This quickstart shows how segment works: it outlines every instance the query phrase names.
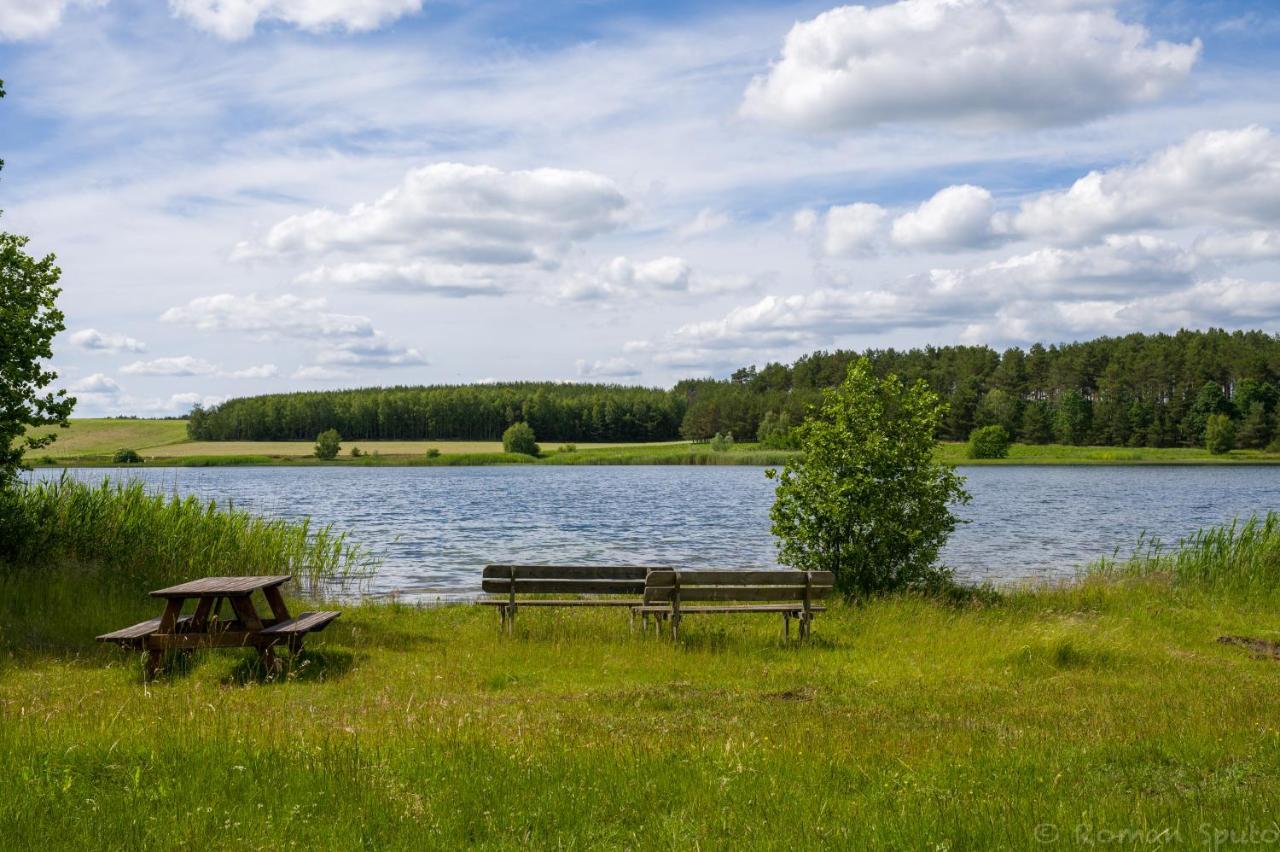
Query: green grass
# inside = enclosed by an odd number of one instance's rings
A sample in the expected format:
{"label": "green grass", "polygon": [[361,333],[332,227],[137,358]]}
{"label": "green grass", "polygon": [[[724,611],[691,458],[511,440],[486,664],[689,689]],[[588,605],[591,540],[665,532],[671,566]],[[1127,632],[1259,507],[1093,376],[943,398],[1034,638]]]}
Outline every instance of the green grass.
{"label": "green grass", "polygon": [[[111,455],[119,448],[136,449],[150,466],[284,465],[453,466],[521,463],[609,465],[645,464],[664,465],[781,465],[794,456],[794,452],[765,449],[754,443],[742,442],[725,452],[712,452],[707,443],[603,444],[579,444],[576,452],[558,452],[556,443],[543,441],[543,456],[537,459],[502,453],[499,442],[465,441],[345,441],[339,458],[325,462],[314,458],[312,442],[187,442],[184,421],[158,421],[76,419],[50,448],[31,454],[30,461],[37,464],[47,457],[53,464],[83,466],[115,466]],[[1006,459],[974,460],[966,458],[967,444],[950,442],[940,445],[938,458],[956,465],[1021,464],[1280,464],[1280,454],[1256,450],[1238,450],[1216,457],[1203,448],[1140,448],[1013,444]],[[352,446],[358,446],[367,455],[352,460],[349,455]],[[424,454],[430,447],[440,450],[440,456],[431,459]]]}

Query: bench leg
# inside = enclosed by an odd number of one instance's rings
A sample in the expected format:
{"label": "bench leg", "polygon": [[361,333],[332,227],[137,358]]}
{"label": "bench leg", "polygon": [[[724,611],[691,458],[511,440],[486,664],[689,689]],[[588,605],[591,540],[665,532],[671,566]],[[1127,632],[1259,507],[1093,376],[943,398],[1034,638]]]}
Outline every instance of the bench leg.
{"label": "bench leg", "polygon": [[147,657],[144,669],[144,676],[145,680],[149,681],[155,678],[160,672],[163,666],[164,656],[164,651],[159,649],[152,649],[147,652]]}
{"label": "bench leg", "polygon": [[790,633],[790,623],[791,617],[789,612],[785,612],[782,614],[783,622],[783,633],[784,641],[789,641]]}

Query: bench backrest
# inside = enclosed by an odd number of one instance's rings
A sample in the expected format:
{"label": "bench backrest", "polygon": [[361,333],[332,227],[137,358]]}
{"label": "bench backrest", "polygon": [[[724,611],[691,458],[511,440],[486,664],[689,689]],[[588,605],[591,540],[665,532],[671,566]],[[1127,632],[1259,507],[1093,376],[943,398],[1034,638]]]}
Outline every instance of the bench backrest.
{"label": "bench backrest", "polygon": [[769,570],[689,570],[657,569],[649,572],[644,587],[644,604],[669,604],[678,596],[679,602],[735,602],[812,601],[829,596],[834,589],[834,575],[827,571]]}
{"label": "bench backrest", "polygon": [[653,570],[662,570],[666,566],[503,565],[495,564],[485,566],[482,577],[482,588],[485,593],[506,595],[527,593],[640,595],[644,592],[646,575]]}

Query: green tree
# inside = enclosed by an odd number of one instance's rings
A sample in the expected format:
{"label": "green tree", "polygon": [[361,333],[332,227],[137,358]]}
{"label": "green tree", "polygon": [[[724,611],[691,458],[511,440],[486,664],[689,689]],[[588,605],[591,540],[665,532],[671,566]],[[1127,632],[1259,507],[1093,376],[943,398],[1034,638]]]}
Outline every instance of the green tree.
{"label": "green tree", "polygon": [[764,415],[757,433],[757,440],[762,446],[772,449],[793,449],[798,445],[790,414],[784,410],[779,413],[769,411]]}
{"label": "green tree", "polygon": [[502,439],[504,452],[538,456],[540,452],[540,448],[536,442],[535,433],[530,425],[522,421],[518,421],[509,426],[503,434]]}
{"label": "green tree", "polygon": [[1243,448],[1252,449],[1258,449],[1266,447],[1270,442],[1274,433],[1274,415],[1268,413],[1264,402],[1256,399],[1249,407],[1236,435],[1238,445]]}
{"label": "green tree", "polygon": [[315,456],[320,459],[327,460],[336,458],[339,452],[342,438],[338,431],[331,428],[322,432],[317,436],[314,451]]}
{"label": "green tree", "polygon": [[976,410],[975,423],[978,427],[997,425],[1003,428],[1010,440],[1016,434],[1021,417],[1019,401],[1009,393],[999,388],[993,388],[983,396]]}
{"label": "green tree", "polygon": [[991,425],[975,429],[970,435],[967,452],[969,458],[978,459],[995,459],[1007,457],[1011,441],[1008,432],[1001,425]]}
{"label": "green tree", "polygon": [[1043,400],[1032,400],[1025,406],[1018,434],[1024,442],[1035,444],[1047,444],[1053,441],[1053,413],[1050,404]]}
{"label": "green tree", "polygon": [[1090,403],[1079,391],[1071,390],[1064,394],[1058,401],[1054,426],[1055,435],[1061,443],[1077,445],[1085,444],[1092,422],[1092,409]]}
{"label": "green tree", "polygon": [[1208,417],[1205,428],[1205,444],[1210,453],[1217,455],[1229,453],[1235,447],[1236,433],[1235,425],[1229,416],[1222,414],[1213,414]]}
{"label": "green tree", "polygon": [[[25,451],[43,448],[54,441],[54,433],[38,436],[28,434],[31,427],[54,425],[65,427],[76,400],[61,390],[51,392],[46,390],[58,375],[45,366],[52,355],[51,342],[65,327],[64,315],[56,306],[60,273],[52,253],[38,260],[25,253],[26,237],[0,232],[0,489],[12,488],[23,465]],[[0,81],[0,97],[4,96],[3,81]]]}
{"label": "green tree", "polygon": [[948,570],[936,564],[938,552],[958,522],[949,507],[970,499],[953,468],[934,461],[938,432],[947,408],[922,380],[907,388],[895,374],[878,380],[865,357],[852,363],[841,386],[824,391],[821,404],[797,430],[802,451],[800,458],[766,474],[779,480],[771,513],[781,563],[804,569],[829,570],[835,574],[837,587],[848,596],[860,596],[912,587],[924,587],[950,579]]}
{"label": "green tree", "polygon": [[1191,406],[1183,420],[1183,435],[1190,445],[1204,445],[1206,438],[1205,432],[1209,418],[1219,414],[1228,416],[1232,414],[1232,405],[1217,382],[1206,382],[1200,388]]}

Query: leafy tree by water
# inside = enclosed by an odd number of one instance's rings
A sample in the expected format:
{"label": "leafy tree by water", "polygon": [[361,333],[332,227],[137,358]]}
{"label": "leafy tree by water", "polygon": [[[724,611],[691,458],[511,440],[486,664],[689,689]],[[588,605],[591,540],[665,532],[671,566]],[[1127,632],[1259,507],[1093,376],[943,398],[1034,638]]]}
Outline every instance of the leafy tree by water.
{"label": "leafy tree by water", "polygon": [[1205,436],[1206,446],[1210,453],[1217,455],[1229,453],[1235,447],[1236,435],[1236,429],[1232,420],[1226,414],[1213,414],[1208,417],[1205,428]]}
{"label": "leafy tree by water", "polygon": [[731,449],[734,445],[734,438],[732,432],[723,434],[718,433],[711,438],[709,442],[709,447],[712,452],[725,452]]}
{"label": "leafy tree by water", "polygon": [[799,445],[791,415],[784,409],[779,414],[772,411],[766,413],[757,432],[757,441],[763,446],[770,449],[794,449]]}
{"label": "leafy tree by water", "polygon": [[113,462],[119,464],[137,464],[142,463],[143,459],[135,450],[127,448],[123,448],[116,451],[113,456]]}
{"label": "leafy tree by water", "polygon": [[1239,427],[1237,434],[1237,446],[1248,449],[1259,449],[1267,446],[1273,438],[1275,431],[1274,414],[1268,412],[1264,402],[1256,399],[1249,407],[1246,414]]}
{"label": "leafy tree by water", "polygon": [[536,456],[540,455],[540,447],[536,442],[536,438],[533,428],[526,422],[517,422],[508,427],[503,434],[502,439],[504,452]]}
{"label": "leafy tree by water", "polygon": [[317,435],[314,451],[316,457],[323,460],[330,460],[336,458],[340,450],[342,438],[339,432],[334,429],[329,429]]}
{"label": "leafy tree by water", "polygon": [[1183,421],[1183,432],[1189,444],[1202,445],[1206,438],[1206,429],[1209,419],[1215,415],[1232,415],[1233,408],[1221,386],[1215,382],[1206,382],[1200,388]]}
{"label": "leafy tree by water", "polygon": [[767,472],[779,482],[771,515],[781,563],[798,568],[833,571],[838,589],[848,596],[861,596],[913,587],[926,587],[949,580],[949,571],[937,564],[937,554],[957,523],[950,506],[970,499],[953,468],[935,462],[936,435],[947,408],[922,379],[908,387],[895,375],[877,378],[868,359],[852,362],[841,386],[826,391],[811,417],[798,427],[802,456],[781,469]]}
{"label": "leafy tree by water", "polygon": [[1003,458],[1008,455],[1011,440],[1009,434],[1002,425],[991,425],[978,428],[971,433],[967,450],[968,457],[976,459],[994,459]]}

